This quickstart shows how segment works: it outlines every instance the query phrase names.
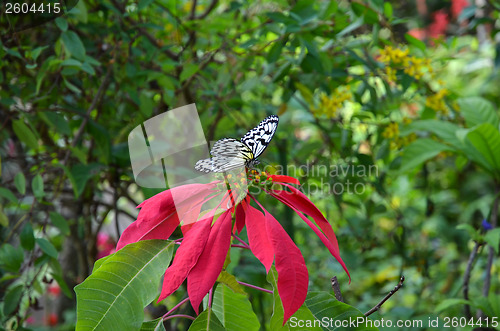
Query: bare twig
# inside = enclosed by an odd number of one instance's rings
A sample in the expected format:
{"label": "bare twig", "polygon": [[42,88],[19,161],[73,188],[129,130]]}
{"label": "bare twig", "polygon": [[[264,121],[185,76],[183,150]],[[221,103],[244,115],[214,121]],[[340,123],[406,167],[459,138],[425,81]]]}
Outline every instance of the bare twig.
{"label": "bare twig", "polygon": [[401,276],[399,283],[395,286],[395,288],[388,293],[379,303],[367,312],[364,314],[366,318],[367,317],[380,309],[382,305],[400,289],[403,285],[405,278],[404,276]]}
{"label": "bare twig", "polygon": [[218,0],[212,0],[209,6],[206,10],[206,11],[202,13],[202,14],[195,18],[198,19],[203,19],[211,13],[209,12],[213,12],[212,11],[216,6],[218,2]]}
{"label": "bare twig", "polygon": [[331,285],[336,299],[341,302],[344,302],[341,292],[339,284],[336,276],[335,275],[332,279],[331,277]]}
{"label": "bare twig", "polygon": [[[469,298],[468,294],[469,290],[469,286],[470,274],[473,268],[473,264],[477,256],[478,250],[480,246],[481,245],[477,242],[476,241],[473,249],[470,254],[464,276],[463,285],[463,295],[465,300],[468,300]],[[464,312],[467,319],[471,318],[470,306],[469,305],[465,305]]]}
{"label": "bare twig", "polygon": [[[484,297],[488,297],[491,281],[491,271],[495,254],[495,248],[489,245],[488,250],[488,257],[486,269],[486,275],[483,287],[482,293]],[[490,221],[492,228],[495,228],[497,224],[498,212],[500,200],[500,186],[497,182],[496,185],[495,194],[496,196],[493,204]],[[483,313],[480,309],[478,312],[478,317],[483,317]]]}

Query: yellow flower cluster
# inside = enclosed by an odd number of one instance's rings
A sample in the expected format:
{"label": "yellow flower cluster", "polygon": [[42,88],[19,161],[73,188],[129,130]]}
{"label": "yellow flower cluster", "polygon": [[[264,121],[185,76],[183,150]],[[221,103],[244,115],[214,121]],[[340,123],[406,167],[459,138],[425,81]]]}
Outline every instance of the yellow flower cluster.
{"label": "yellow flower cluster", "polygon": [[449,115],[449,110],[446,104],[444,99],[449,93],[448,89],[443,88],[436,93],[432,95],[427,97],[426,100],[425,105],[430,108],[441,114],[445,115]]}
{"label": "yellow flower cluster", "polygon": [[[390,148],[394,150],[399,149],[404,146],[408,145],[415,140],[417,137],[415,133],[402,137],[399,136],[400,131],[399,128],[399,123],[393,122],[386,127],[382,133],[382,136],[387,139],[390,139]],[[406,125],[411,123],[411,119],[405,117],[402,122]]]}
{"label": "yellow flower cluster", "polygon": [[399,136],[399,127],[398,123],[394,122],[392,122],[385,128],[382,134],[383,137],[387,139],[391,139],[395,137]]}
{"label": "yellow flower cluster", "polygon": [[419,58],[414,56],[409,56],[409,49],[403,50],[399,48],[394,48],[391,46],[387,46],[382,50],[380,52],[380,61],[386,65],[385,72],[389,81],[394,82],[396,81],[396,73],[398,69],[402,69],[407,74],[417,79],[421,79],[426,71],[432,74],[432,68],[430,64],[430,59]]}
{"label": "yellow flower cluster", "polygon": [[344,88],[338,88],[333,91],[330,97],[323,92],[320,96],[320,103],[318,107],[312,109],[314,115],[318,117],[323,115],[329,118],[333,118],[337,116],[338,110],[342,108],[344,102],[352,99],[352,93]]}

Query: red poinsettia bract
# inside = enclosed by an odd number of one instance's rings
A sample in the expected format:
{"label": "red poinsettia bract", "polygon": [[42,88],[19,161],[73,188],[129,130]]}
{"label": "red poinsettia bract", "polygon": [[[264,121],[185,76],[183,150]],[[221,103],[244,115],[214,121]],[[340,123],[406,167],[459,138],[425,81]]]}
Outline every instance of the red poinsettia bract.
{"label": "red poinsettia bract", "polygon": [[[158,194],[146,200],[137,207],[141,209],[137,220],[125,229],[117,245],[117,251],[128,244],[142,240],[157,239],[168,239],[179,224],[184,235],[176,252],[173,262],[166,270],[161,293],[158,302],[175,292],[187,278],[187,288],[190,302],[197,313],[204,297],[214,285],[223,268],[225,260],[231,245],[231,234],[240,233],[246,225],[249,247],[268,273],[274,260],[278,276],[278,292],[284,307],[284,323],[294,314],[305,301],[308,285],[308,273],[303,256],[300,251],[279,223],[251,194],[247,194],[240,202],[224,211],[218,208],[202,212],[202,205],[222,193],[218,189],[221,182],[215,181],[208,184],[192,184],[176,187]],[[348,271],[340,256],[338,244],[332,227],[315,205],[301,192],[291,184],[299,185],[298,179],[282,175],[270,175],[253,171],[249,173],[248,183],[257,187],[294,210],[312,229],[349,275]],[[221,198],[219,205],[225,206],[234,201],[231,190],[227,190]],[[261,210],[251,205],[252,199]],[[314,219],[313,223],[306,215]]]}

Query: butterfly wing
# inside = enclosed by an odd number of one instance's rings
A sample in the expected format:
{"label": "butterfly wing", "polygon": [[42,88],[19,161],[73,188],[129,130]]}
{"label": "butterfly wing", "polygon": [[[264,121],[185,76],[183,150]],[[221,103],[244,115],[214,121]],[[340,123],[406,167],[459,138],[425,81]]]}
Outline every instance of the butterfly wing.
{"label": "butterfly wing", "polygon": [[225,139],[218,140],[211,149],[212,158],[200,160],[195,164],[195,169],[202,172],[223,172],[245,166],[247,162],[253,159],[253,154],[249,147],[240,141],[232,138],[223,138]]}
{"label": "butterfly wing", "polygon": [[195,165],[195,169],[199,171],[207,173],[212,172],[219,173],[228,171],[237,168],[245,166],[247,160],[240,158],[236,157],[218,156],[214,156],[214,157],[206,159],[199,160]]}
{"label": "butterfly wing", "polygon": [[269,144],[275,133],[276,132],[279,120],[278,116],[274,115],[269,116],[259,123],[259,125],[249,131],[241,138],[241,142],[243,142],[251,150],[253,154],[253,158],[259,157],[264,151]]}
{"label": "butterfly wing", "polygon": [[247,145],[236,139],[230,138],[224,138],[217,141],[213,146],[210,152],[212,156],[220,156],[240,158],[247,160],[250,160],[254,158],[252,151]]}

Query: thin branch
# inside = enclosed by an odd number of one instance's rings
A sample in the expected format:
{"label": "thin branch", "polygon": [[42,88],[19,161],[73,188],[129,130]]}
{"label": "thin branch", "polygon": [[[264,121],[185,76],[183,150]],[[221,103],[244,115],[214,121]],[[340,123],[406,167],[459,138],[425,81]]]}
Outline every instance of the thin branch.
{"label": "thin branch", "polygon": [[237,247],[245,249],[251,249],[247,246],[236,244],[232,244],[231,247]]}
{"label": "thin branch", "polygon": [[233,233],[233,237],[239,241],[242,245],[248,248],[250,248],[248,244],[240,238],[234,234]]}
{"label": "thin branch", "polygon": [[176,315],[172,315],[167,317],[163,319],[164,321],[170,319],[178,317],[181,317],[193,320],[194,322],[195,318],[193,316],[182,314],[178,314]]}
{"label": "thin branch", "polygon": [[335,275],[332,279],[331,277],[331,285],[334,292],[335,298],[340,302],[344,302],[341,292],[339,284],[336,276]]}
{"label": "thin branch", "polygon": [[190,21],[191,20],[195,18],[196,9],[197,5],[197,0],[193,0],[191,9],[189,17]]}
{"label": "thin branch", "polygon": [[209,6],[206,10],[205,12],[204,12],[200,15],[195,18],[197,19],[203,19],[209,15],[216,6],[218,2],[218,0],[212,0]]}
{"label": "thin branch", "polygon": [[238,282],[237,280],[238,284],[255,289],[261,291],[268,293],[273,293],[273,291],[266,289],[250,284],[239,281]]}
{"label": "thin branch", "polygon": [[[97,105],[101,98],[101,97],[108,85],[112,70],[111,66],[109,66],[106,74],[98,89],[98,90],[94,97],[78,130],[73,139],[71,146],[74,148],[80,139],[89,120],[91,112],[95,109]],[[68,160],[71,153],[71,149],[68,149],[66,153],[62,164],[67,165]]]}
{"label": "thin branch", "polygon": [[[465,300],[469,300],[469,285],[470,275],[473,268],[474,262],[477,256],[478,250],[480,246],[479,242],[475,242],[474,248],[471,252],[468,260],[466,269],[464,274],[463,287],[463,295]],[[467,319],[471,318],[470,306],[469,305],[465,305],[464,312]]]}
{"label": "thin branch", "polygon": [[182,305],[190,300],[189,297],[187,297],[181,301],[175,306],[162,316],[163,320],[166,320],[169,315],[176,310]]}
{"label": "thin branch", "polygon": [[395,288],[388,293],[379,303],[367,312],[364,314],[366,318],[367,317],[380,309],[382,305],[398,291],[403,285],[405,278],[404,276],[401,276],[399,283],[395,286]]}

